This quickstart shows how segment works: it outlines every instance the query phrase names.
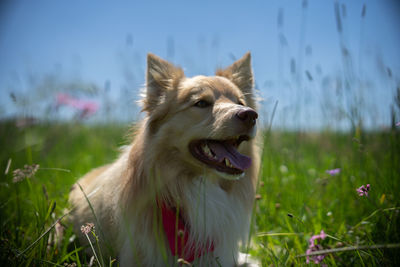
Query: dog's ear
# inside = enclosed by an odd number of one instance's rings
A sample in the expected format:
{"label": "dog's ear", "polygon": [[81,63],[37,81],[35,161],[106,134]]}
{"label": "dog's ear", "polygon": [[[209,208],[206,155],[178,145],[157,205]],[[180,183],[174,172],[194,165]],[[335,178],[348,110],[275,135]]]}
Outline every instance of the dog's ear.
{"label": "dog's ear", "polygon": [[158,105],[163,101],[167,92],[176,88],[180,80],[184,75],[183,70],[164,60],[153,54],[149,53],[147,57],[146,89],[146,94],[143,100],[143,110],[149,112],[150,112]]}
{"label": "dog's ear", "polygon": [[230,80],[237,86],[241,89],[244,94],[251,94],[254,82],[252,69],[251,66],[251,55],[248,51],[242,58],[236,61],[231,65],[224,69],[220,69],[216,71],[216,75],[224,77]]}

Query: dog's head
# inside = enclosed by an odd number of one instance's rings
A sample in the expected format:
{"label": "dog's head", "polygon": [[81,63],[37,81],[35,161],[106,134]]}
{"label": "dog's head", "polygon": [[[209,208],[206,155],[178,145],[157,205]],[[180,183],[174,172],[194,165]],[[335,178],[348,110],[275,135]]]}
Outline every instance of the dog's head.
{"label": "dog's head", "polygon": [[207,172],[215,174],[228,179],[237,179],[247,169],[251,167],[251,160],[246,149],[246,143],[256,136],[256,120],[258,116],[255,110],[255,102],[253,92],[253,78],[250,52],[225,69],[218,70],[215,76],[196,76],[191,78],[185,77],[181,69],[164,60],[152,54],[148,55],[147,64],[146,93],[143,100],[143,110],[147,112],[147,122],[148,133],[154,142],[158,143],[157,148],[162,149],[164,153],[170,153],[173,159],[190,166],[191,170],[201,173]]}

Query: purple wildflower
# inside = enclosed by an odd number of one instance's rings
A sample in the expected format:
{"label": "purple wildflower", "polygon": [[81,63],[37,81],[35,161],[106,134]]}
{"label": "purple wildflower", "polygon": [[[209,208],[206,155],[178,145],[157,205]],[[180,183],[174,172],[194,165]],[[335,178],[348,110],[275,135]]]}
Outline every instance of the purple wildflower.
{"label": "purple wildflower", "polygon": [[400,121],[395,124],[396,126],[400,126]]}
{"label": "purple wildflower", "polygon": [[94,224],[92,223],[86,223],[86,225],[82,225],[81,228],[81,232],[86,235],[90,233],[94,227]]}
{"label": "purple wildflower", "polygon": [[319,255],[309,256],[310,253],[317,251],[324,249],[323,248],[321,244],[315,243],[319,240],[324,240],[327,236],[323,230],[322,229],[319,235],[314,235],[310,238],[309,242],[309,246],[306,252],[307,256],[306,264],[310,263],[310,260],[314,262],[316,264],[320,264],[325,257],[325,255]]}
{"label": "purple wildflower", "polygon": [[334,176],[340,173],[341,169],[339,168],[335,168],[337,169],[326,170],[326,173],[332,176]]}
{"label": "purple wildflower", "polygon": [[368,193],[370,189],[370,184],[365,185],[367,186],[362,185],[362,186],[356,189],[356,190],[359,195],[360,196],[364,196],[364,195],[368,197]]}

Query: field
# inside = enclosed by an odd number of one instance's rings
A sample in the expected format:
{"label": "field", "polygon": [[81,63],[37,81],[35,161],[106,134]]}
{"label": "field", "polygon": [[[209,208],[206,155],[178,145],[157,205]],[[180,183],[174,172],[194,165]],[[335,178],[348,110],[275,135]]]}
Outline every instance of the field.
{"label": "field", "polygon": [[[359,129],[351,133],[323,132],[313,133],[278,131],[265,131],[262,168],[254,210],[249,244],[243,246],[243,250],[258,258],[264,266],[306,265],[307,259],[304,255],[309,247],[309,240],[314,235],[314,249],[334,249],[333,253],[310,257],[311,266],[317,261],[330,266],[394,266],[400,264],[400,130],[393,128],[378,132],[364,132]],[[77,122],[23,126],[17,127],[15,121],[3,121],[0,125],[0,215],[0,266],[75,266],[87,266],[91,260],[83,252],[66,219],[58,220],[66,211],[70,186],[83,174],[94,167],[112,161],[118,153],[118,147],[129,142],[127,136],[129,125],[87,125]],[[355,190],[363,185],[365,196]],[[37,171],[33,168],[23,166],[39,164]],[[114,261],[104,265],[118,266]]]}

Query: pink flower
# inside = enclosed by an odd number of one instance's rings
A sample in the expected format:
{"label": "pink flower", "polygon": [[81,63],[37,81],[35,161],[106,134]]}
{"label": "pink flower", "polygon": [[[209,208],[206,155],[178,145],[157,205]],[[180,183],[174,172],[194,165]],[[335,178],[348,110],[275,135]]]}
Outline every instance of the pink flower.
{"label": "pink flower", "polygon": [[334,176],[340,173],[341,171],[341,169],[339,168],[335,168],[337,169],[326,170],[326,173],[332,175],[330,176]]}
{"label": "pink flower", "polygon": [[67,94],[62,93],[58,93],[56,102],[57,106],[65,105],[68,106],[72,107],[81,112],[80,114],[80,118],[83,118],[88,117],[92,115],[97,112],[98,108],[99,108],[97,103],[93,101],[89,101],[76,98],[73,97]]}
{"label": "pink flower", "polygon": [[356,190],[359,195],[360,196],[364,196],[364,195],[368,197],[368,193],[370,189],[370,184],[365,185],[367,186],[362,185],[362,186],[356,189]]}
{"label": "pink flower", "polygon": [[309,242],[309,246],[306,252],[307,256],[306,264],[310,263],[310,260],[317,264],[321,263],[322,261],[325,257],[325,255],[320,255],[308,256],[310,253],[321,250],[323,249],[322,245],[317,243],[318,240],[324,240],[327,236],[323,230],[322,229],[319,235],[314,235],[310,238]]}
{"label": "pink flower", "polygon": [[319,235],[322,240],[324,240],[327,236],[323,230],[321,230],[320,235]]}

